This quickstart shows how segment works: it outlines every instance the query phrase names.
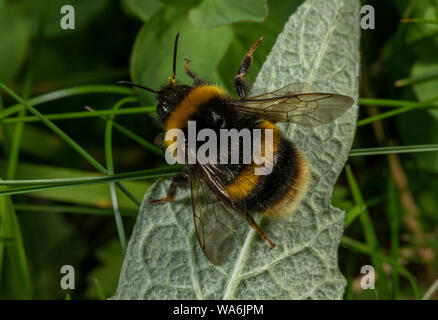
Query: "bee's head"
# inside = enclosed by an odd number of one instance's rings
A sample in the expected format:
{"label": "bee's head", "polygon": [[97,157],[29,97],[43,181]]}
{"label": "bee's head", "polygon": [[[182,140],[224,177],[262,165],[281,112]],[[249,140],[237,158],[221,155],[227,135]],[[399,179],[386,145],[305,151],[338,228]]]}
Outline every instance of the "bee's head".
{"label": "bee's head", "polygon": [[155,90],[138,84],[126,81],[119,81],[119,83],[125,85],[129,86],[136,87],[149,91],[155,94],[155,97],[158,103],[157,108],[157,113],[161,122],[165,123],[164,122],[167,118],[174,110],[176,105],[180,103],[188,93],[192,87],[185,85],[181,85],[177,83],[175,79],[176,63],[176,57],[179,34],[178,32],[175,39],[174,47],[173,60],[173,72],[169,79],[169,83],[164,86],[159,90]]}
{"label": "bee's head", "polygon": [[180,103],[189,92],[192,88],[190,86],[177,84],[175,81],[171,82],[163,87],[157,92],[155,97],[158,103],[157,108],[157,113],[160,120],[163,123],[174,110],[176,106]]}

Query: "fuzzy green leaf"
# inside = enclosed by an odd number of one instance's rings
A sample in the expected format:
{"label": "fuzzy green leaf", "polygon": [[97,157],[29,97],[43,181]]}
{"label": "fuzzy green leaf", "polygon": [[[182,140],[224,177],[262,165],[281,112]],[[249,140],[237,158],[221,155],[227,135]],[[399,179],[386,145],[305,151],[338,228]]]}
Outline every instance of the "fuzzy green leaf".
{"label": "fuzzy green leaf", "polygon": [[[333,186],[345,163],[354,136],[357,108],[356,103],[351,110],[332,123],[316,128],[306,128],[290,124],[283,124],[279,126],[286,135],[291,138],[307,157],[312,171],[310,191],[295,213],[285,220],[277,221],[259,220],[263,229],[278,245],[273,250],[248,226],[242,224],[238,232],[238,243],[226,264],[220,267],[212,265],[204,256],[196,240],[190,203],[189,192],[179,192],[176,200],[172,203],[160,205],[150,205],[148,199],[164,197],[170,181],[161,181],[152,186],[146,195],[130,240],[115,299],[303,299],[307,298],[332,299],[341,299],[346,282],[338,269],[337,251],[343,230],[344,212],[330,205]],[[293,82],[310,82],[317,91],[342,93],[358,99],[359,47],[359,0],[307,0],[289,19],[256,79],[254,91],[271,91]]]}

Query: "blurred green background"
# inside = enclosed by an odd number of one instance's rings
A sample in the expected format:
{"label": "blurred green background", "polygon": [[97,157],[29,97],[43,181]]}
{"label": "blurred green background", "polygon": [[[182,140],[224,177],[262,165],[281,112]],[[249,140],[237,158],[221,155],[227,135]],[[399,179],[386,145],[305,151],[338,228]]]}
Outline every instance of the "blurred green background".
{"label": "blurred green background", "polygon": [[[104,172],[89,164],[94,160],[117,173],[165,167],[164,162],[151,145],[159,131],[154,112],[136,111],[135,107],[155,105],[151,95],[136,91],[139,97],[122,100],[131,114],[117,115],[116,122],[142,139],[136,142],[118,129],[113,132],[111,142],[107,124],[108,116],[92,118],[84,106],[96,110],[111,110],[121,99],[134,95],[130,89],[114,89],[117,80],[131,80],[155,88],[166,82],[171,72],[172,49],[175,33],[181,32],[177,76],[181,82],[192,83],[183,72],[183,58],[191,58],[191,68],[210,82],[223,85],[233,93],[231,81],[245,53],[259,35],[266,39],[256,52],[255,60],[247,79],[252,82],[288,18],[302,1],[252,0],[233,1],[229,0],[71,0],[76,16],[74,31],[60,29],[60,9],[65,3],[59,0],[0,0],[0,80],[24,99],[40,97],[37,108],[90,155],[79,154],[72,147],[73,141],[66,143],[49,128],[26,112],[11,113],[17,102],[2,90],[0,98],[0,177],[4,180],[45,179],[98,176]],[[349,165],[340,176],[333,195],[333,204],[347,210],[346,231],[339,253],[340,268],[348,281],[345,299],[411,299],[423,297],[429,289],[430,298],[438,298],[430,289],[437,279],[438,217],[438,152],[412,153],[350,157]],[[124,244],[120,221],[115,222],[112,197],[108,183],[66,188],[68,181],[56,188],[0,197],[0,299],[96,299],[110,297],[115,291],[122,262]],[[414,146],[438,143],[438,0],[378,0],[361,2],[372,5],[376,12],[376,29],[362,31],[361,98],[360,119],[370,118],[370,123],[358,127],[353,149],[407,145]],[[118,201],[127,240],[133,227],[138,206],[118,189]],[[360,289],[360,267],[372,263],[378,273],[376,291]],[[68,292],[59,287],[61,265],[72,264],[76,271],[76,289]],[[122,182],[132,195],[140,201],[153,179]],[[414,106],[385,119],[371,118],[395,108],[381,107],[382,99],[395,99],[388,107]]]}

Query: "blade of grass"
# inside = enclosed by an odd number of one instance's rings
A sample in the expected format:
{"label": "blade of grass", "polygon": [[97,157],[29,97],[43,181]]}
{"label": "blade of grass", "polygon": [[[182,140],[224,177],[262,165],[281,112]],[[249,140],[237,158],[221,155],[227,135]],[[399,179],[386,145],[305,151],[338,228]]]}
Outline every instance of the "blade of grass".
{"label": "blade of grass", "polygon": [[[101,208],[97,208],[81,206],[54,205],[43,205],[31,204],[15,203],[14,206],[15,210],[25,213],[35,212],[48,213],[61,213],[80,214],[103,215],[112,215],[114,214],[112,209]],[[122,211],[122,215],[131,217],[135,217],[138,211],[126,209]]]}
{"label": "blade of grass", "polygon": [[[52,0],[46,2],[45,10],[41,10],[41,15],[39,19],[37,35],[32,47],[33,54],[30,56],[29,63],[25,77],[22,95],[23,99],[27,100],[30,96],[34,75],[35,64],[38,59],[40,49],[40,45],[43,38],[43,33],[48,17],[48,13],[53,2]],[[20,122],[14,126],[13,132],[11,148],[9,153],[7,170],[6,175],[7,180],[14,179],[19,155],[22,135],[24,127],[24,123]],[[24,108],[18,112],[18,117],[26,117],[27,110]]]}
{"label": "blade of grass", "polygon": [[[0,285],[2,282],[3,266],[5,254],[5,240],[0,240]],[[0,239],[7,239],[9,238],[14,239],[11,237],[7,237],[5,234],[4,228],[4,224],[2,223],[0,223]],[[2,210],[3,205],[2,203],[3,199],[4,198],[0,197],[0,210]],[[1,212],[0,214],[1,216]]]}
{"label": "blade of grass", "polygon": [[106,174],[106,169],[92,157],[80,146],[75,142],[66,134],[62,130],[47,119],[38,111],[30,104],[29,104],[2,83],[0,83],[0,87],[4,90],[16,100],[22,104],[35,115],[48,127],[54,132],[63,140],[81,155],[94,167],[103,174]]}
{"label": "blade of grass", "polygon": [[431,234],[426,236],[420,237],[414,235],[408,234],[404,235],[403,236],[403,241],[406,242],[405,245],[406,248],[411,248],[418,249],[419,246],[423,246],[436,247],[438,248],[438,239],[435,234]]}
{"label": "blade of grass", "polygon": [[[0,121],[3,146],[3,148],[4,154],[8,154],[10,149],[10,137],[9,130],[8,126],[6,126]],[[6,110],[3,103],[3,98],[1,93],[0,95],[0,113]]]}
{"label": "blade of grass", "polygon": [[343,236],[342,241],[342,245],[351,250],[368,255],[373,256],[377,259],[388,263],[393,266],[397,266],[398,272],[410,282],[413,292],[415,299],[419,300],[420,298],[418,288],[415,279],[410,272],[396,261],[389,257],[379,252],[375,252],[368,246],[347,236]]}
{"label": "blade of grass", "polygon": [[372,199],[366,202],[364,207],[357,206],[357,205],[346,211],[346,213],[344,223],[344,229],[346,230],[357,217],[368,208],[379,203],[383,200],[383,197],[377,197],[379,198]]}
{"label": "blade of grass", "polygon": [[[20,227],[18,220],[13,209],[13,204],[12,199],[9,199],[9,209],[4,208],[4,215],[15,215],[7,218],[12,222],[9,224],[4,223],[5,234],[13,235],[16,240],[18,245],[16,247],[10,246],[7,247],[8,255],[10,259],[11,269],[15,271],[9,276],[14,277],[13,281],[17,281],[21,287],[23,281],[31,280],[28,276],[21,273],[28,272],[28,266],[25,267],[18,264],[27,264],[26,253],[22,243]],[[10,148],[7,154],[8,156],[6,174],[6,179],[10,180],[14,179],[19,157],[22,135],[24,127],[24,123],[18,123],[13,127]],[[26,75],[24,91],[23,95],[27,98],[30,92],[31,83],[33,78],[33,67],[31,65]],[[4,263],[3,258],[3,254],[0,254],[0,272],[2,268],[1,265]],[[24,117],[26,114],[26,110],[21,110],[18,115]],[[31,287],[30,282],[25,286],[29,288]],[[2,280],[0,276],[0,285]],[[30,294],[27,298],[31,298]],[[1,218],[0,221],[4,221]],[[11,253],[8,251],[14,251]],[[27,293],[31,294],[30,291]]]}
{"label": "blade of grass", "polygon": [[[2,226],[3,237],[11,238],[14,240],[6,243],[6,250],[11,267],[14,272],[14,281],[18,281],[17,286],[20,290],[17,293],[19,299],[31,299],[32,295],[31,279],[26,256],[19,226],[12,202],[9,196],[0,196],[0,219]],[[0,187],[0,191],[3,191],[4,187]]]}
{"label": "blade of grass", "polygon": [[[126,241],[126,237],[118,201],[116,189],[114,183],[110,183],[109,185],[114,214],[117,229],[121,247],[124,256],[125,255],[127,246]],[[105,154],[107,170],[109,175],[114,175],[114,166],[112,154],[112,132],[113,116],[107,120],[105,130]],[[130,102],[129,98],[125,98],[120,100],[114,105],[113,109],[116,110],[123,106],[125,104]]]}
{"label": "blade of grass", "polygon": [[[164,158],[164,154],[165,155],[164,151],[148,141],[144,139],[129,129],[112,120],[112,126],[118,130],[120,132],[132,140],[136,142],[150,151]],[[95,110],[89,107],[85,108],[91,112],[94,112]],[[110,118],[106,116],[102,116],[100,117],[106,120],[110,119]]]}
{"label": "blade of grass", "polygon": [[[8,198],[8,202],[9,210],[4,207],[5,211],[1,221],[5,221],[9,220],[9,224],[5,222],[5,233],[15,238],[15,246],[8,246],[7,250],[13,272],[11,276],[20,284],[19,289],[23,286],[27,288],[25,293],[27,298],[31,298],[31,286],[26,254],[21,236],[20,226],[13,207],[12,199]],[[42,10],[39,18],[37,36],[32,44],[33,54],[29,57],[28,67],[25,76],[24,85],[22,95],[25,100],[29,98],[33,82],[35,66],[38,59],[41,42],[43,38],[43,33],[53,1],[51,0],[46,3],[44,10]],[[17,123],[13,129],[11,146],[9,151],[6,175],[6,179],[14,179],[16,171],[20,150],[23,131],[24,127],[24,123]],[[19,110],[19,117],[25,117],[27,109]],[[0,260],[0,265],[4,262]],[[9,215],[13,216],[5,217]],[[25,281],[28,283],[23,283]]]}
{"label": "blade of grass", "polygon": [[[68,120],[88,118],[94,117],[98,117],[110,115],[122,115],[141,114],[153,112],[156,112],[156,107],[149,106],[147,107],[137,107],[127,108],[120,110],[99,110],[76,112],[64,113],[50,114],[46,114],[45,117],[49,120]],[[41,120],[35,116],[28,116],[26,117],[22,117],[6,118],[0,122],[5,124],[8,123],[27,122],[38,122]],[[132,102],[139,100],[132,96]]]}
{"label": "blade of grass", "polygon": [[159,177],[166,177],[172,174],[177,173],[182,171],[183,165],[174,165],[170,166],[166,166],[161,168],[150,169],[116,174],[111,175],[78,177],[65,178],[47,179],[17,180],[0,180],[0,186],[27,186],[44,185],[48,186],[53,185],[62,185],[71,186],[80,184],[85,185],[96,183],[105,183],[117,181],[147,179]]}
{"label": "blade of grass", "polygon": [[[14,178],[18,161],[20,147],[22,135],[24,127],[24,123],[21,122],[16,124],[13,129],[11,146],[8,155],[8,163],[6,175],[6,179],[10,180]],[[26,110],[22,110],[19,112],[19,116],[24,117],[26,113]]]}
{"label": "blade of grass", "polygon": [[[4,154],[8,154],[10,149],[10,145],[9,141],[10,141],[9,131],[7,127],[7,126],[2,125],[1,128],[3,136],[3,148]],[[3,264],[5,253],[5,245],[4,241],[0,241],[0,283],[1,285],[3,270]],[[0,96],[0,112],[4,110],[3,99],[1,93]],[[0,236],[4,236],[4,227],[0,220]]]}
{"label": "blade of grass", "polygon": [[[37,36],[33,45],[32,45],[34,53],[30,56],[29,65],[25,77],[24,85],[22,95],[23,99],[26,100],[29,98],[33,81],[34,75],[34,68],[37,61],[45,23],[47,19],[47,12],[51,5],[52,1],[48,1],[46,4],[46,10],[42,10],[41,18],[39,23]],[[24,123],[20,122],[14,126],[11,146],[8,158],[8,163],[6,175],[7,180],[14,179],[18,160],[21,142],[22,135],[24,127]],[[27,110],[25,109],[21,109],[18,114],[19,117],[25,117]]]}
{"label": "blade of grass", "polygon": [[[359,215],[359,218],[363,228],[365,240],[371,251],[371,259],[372,263],[376,270],[380,280],[378,286],[381,292],[379,292],[379,296],[384,297],[388,297],[388,285],[381,260],[376,257],[379,250],[378,240],[370,217],[367,209]],[[366,207],[363,197],[358,184],[349,165],[346,165],[346,173],[350,188],[354,201],[356,205],[362,208]]]}
{"label": "blade of grass", "polygon": [[104,290],[100,282],[97,278],[94,278],[93,281],[95,283],[99,299],[102,300],[106,300],[107,298],[105,294]]}
{"label": "blade of grass", "polygon": [[430,107],[432,103],[438,101],[438,96],[410,105],[407,105],[403,107],[399,108],[367,118],[358,121],[357,123],[357,127],[358,127],[371,123],[375,121],[384,119],[410,111],[414,110],[419,109]]}
{"label": "blade of grass", "polygon": [[[30,195],[33,198],[44,199],[44,201],[51,201],[54,203],[59,203],[104,208],[111,208],[111,202],[110,193],[106,184],[95,184],[97,185],[85,186],[82,188],[76,188],[45,191]],[[70,168],[60,167],[54,166],[52,162],[47,164],[20,162],[17,169],[17,177],[15,180],[27,179],[25,180],[38,179],[52,179],[80,177],[102,176],[94,170],[81,170]],[[154,181],[155,179],[150,180],[128,181],[123,183],[138,199],[142,199],[145,192]],[[137,210],[138,206],[123,194],[119,194],[120,208],[128,208],[133,210]],[[6,167],[6,162],[0,159],[0,172],[4,172]]]}
{"label": "blade of grass", "polygon": [[438,279],[436,279],[432,285],[427,291],[423,297],[422,300],[426,300],[430,299],[430,298],[438,289]]}
{"label": "blade of grass", "polygon": [[114,121],[113,122],[113,126],[119,131],[129,138],[136,142],[150,151],[164,158],[165,153],[164,152],[164,151],[148,141],[144,139],[135,133],[123,126]]}
{"label": "blade of grass", "polygon": [[367,207],[362,207],[357,205],[346,211],[344,223],[344,230],[346,230],[351,224],[366,208]]}
{"label": "blade of grass", "polygon": [[429,24],[438,25],[438,20],[432,19],[413,18],[412,18],[408,19],[404,19],[400,20],[400,22],[405,23],[414,23]]}
{"label": "blade of grass", "polygon": [[[104,167],[79,145],[58,127],[48,120],[38,111],[31,105],[25,101],[15,93],[2,83],[0,83],[0,87],[30,111],[36,116],[48,127],[54,132],[65,142],[69,145],[76,151],[102,174],[106,174],[107,172],[106,168]],[[140,201],[133,195],[122,185],[118,183],[117,186],[135,203],[140,207]]]}
{"label": "blade of grass", "polygon": [[[55,91],[32,98],[26,101],[25,102],[29,105],[35,106],[41,104],[76,95],[91,94],[100,93],[104,93],[134,96],[134,91],[130,88],[122,86],[110,85],[88,85],[86,86],[81,86],[64,89]],[[0,111],[0,120],[5,118],[22,110],[26,108],[20,100],[19,103],[9,107],[4,110]]]}
{"label": "blade of grass", "polygon": [[429,144],[427,145],[418,145],[402,146],[380,147],[375,148],[353,149],[351,150],[349,156],[352,157],[357,156],[380,155],[389,154],[404,153],[427,152],[434,152],[438,151],[438,144]]}
{"label": "blade of grass", "polygon": [[[56,80],[52,81],[41,82],[35,85],[32,92],[38,92],[42,93],[47,92],[47,88],[59,88],[83,85],[91,82],[112,81],[116,81],[120,79],[125,79],[129,77],[129,66],[124,66],[122,67],[106,67],[94,69],[86,70],[88,71],[71,72],[59,75],[59,76]],[[20,83],[14,84],[14,89],[20,87]]]}
{"label": "blade of grass", "polygon": [[400,79],[393,84],[397,87],[401,87],[424,82],[438,78],[438,70],[434,70],[430,72],[429,72],[416,76],[408,78]]}
{"label": "blade of grass", "polygon": [[346,300],[353,300],[354,298],[354,289],[353,287],[354,275],[356,271],[355,262],[353,259],[347,259],[346,264],[344,275],[345,276],[347,281],[347,285],[345,289],[344,298]]}
{"label": "blade of grass", "polygon": [[418,103],[418,101],[397,100],[393,99],[389,99],[369,98],[360,98],[359,101],[360,105],[368,105],[380,107],[404,107],[413,105]]}
{"label": "blade of grass", "polygon": [[[400,218],[401,209],[398,200],[397,191],[394,184],[392,177],[388,178],[387,195],[388,193],[387,209],[388,217],[390,224],[391,252],[391,257],[394,261],[398,261],[399,255],[399,240]],[[398,274],[398,266],[393,266],[392,280],[391,293],[391,299],[397,299],[397,295],[399,283]]]}
{"label": "blade of grass", "polygon": [[[5,190],[0,190],[0,195],[7,195],[22,194],[26,193],[52,189],[61,189],[75,186],[88,185],[113,182],[117,181],[134,180],[148,179],[166,177],[170,177],[177,173],[181,173],[183,169],[183,165],[175,165],[175,166],[158,169],[153,169],[117,174],[111,176],[91,177],[80,178],[60,179],[38,180],[28,180],[0,181],[0,185],[35,185],[32,187],[25,187],[9,188]],[[46,184],[36,183],[39,181],[46,181]],[[23,184],[22,181],[26,181],[27,183]],[[57,183],[57,181],[61,181],[61,183]]]}

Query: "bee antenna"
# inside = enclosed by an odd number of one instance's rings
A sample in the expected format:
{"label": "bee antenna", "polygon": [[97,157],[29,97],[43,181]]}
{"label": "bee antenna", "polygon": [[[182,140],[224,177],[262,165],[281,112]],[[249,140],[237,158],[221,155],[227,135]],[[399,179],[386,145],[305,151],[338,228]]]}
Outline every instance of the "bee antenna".
{"label": "bee antenna", "polygon": [[125,86],[134,87],[140,88],[151,92],[153,93],[157,93],[160,91],[152,89],[135,83],[127,81],[118,81],[117,83]]}
{"label": "bee antenna", "polygon": [[178,41],[180,33],[178,32],[176,36],[174,44],[173,61],[173,70],[172,79],[174,79],[176,75],[176,63],[177,51]]}

